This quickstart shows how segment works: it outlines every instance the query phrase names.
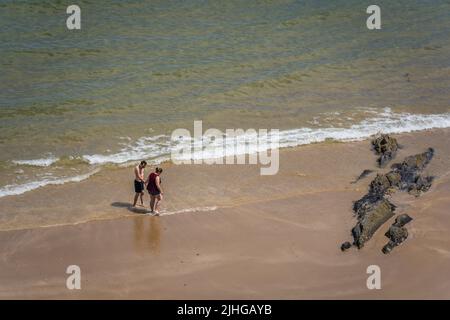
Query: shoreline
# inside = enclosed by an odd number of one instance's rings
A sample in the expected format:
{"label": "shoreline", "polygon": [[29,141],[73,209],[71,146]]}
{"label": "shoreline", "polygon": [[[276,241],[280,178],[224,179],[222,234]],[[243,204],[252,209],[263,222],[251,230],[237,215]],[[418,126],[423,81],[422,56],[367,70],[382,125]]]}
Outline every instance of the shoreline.
{"label": "shoreline", "polygon": [[[94,173],[89,175],[89,179],[61,184],[51,184],[17,195],[13,195],[0,198],[0,207],[4,208],[10,212],[14,212],[14,204],[18,202],[34,206],[34,201],[26,199],[29,198],[37,198],[40,203],[42,198],[47,198],[46,191],[57,195],[67,189],[67,192],[72,192],[78,184],[82,187],[89,184],[98,185],[98,181],[110,173],[112,175],[117,175],[117,179],[109,179],[113,183],[118,185],[122,192],[128,187],[131,199],[133,192],[129,186],[130,174],[131,166],[121,166],[105,169],[99,169]],[[98,206],[97,210],[105,213],[104,215],[83,217],[78,220],[64,221],[59,221],[49,224],[17,226],[8,227],[6,218],[0,215],[0,231],[9,231],[38,228],[47,228],[78,224],[132,216],[137,213],[145,213],[141,210],[131,210],[126,214],[112,214],[111,210],[107,210],[108,206]],[[320,147],[331,144],[355,144],[366,143],[369,145],[370,137],[366,139],[354,141],[349,141],[329,140],[291,147],[286,147],[279,149],[280,157],[288,152],[300,152],[304,148],[308,148],[316,146]],[[222,167],[230,169],[230,165],[197,165],[193,164],[187,165],[175,165],[169,160],[159,164],[165,168],[179,168],[183,171],[192,167],[198,168],[211,167],[219,167],[219,170],[223,171]],[[209,203],[203,206],[185,207],[172,207],[165,213],[170,214],[174,211],[193,210],[205,207],[221,207],[234,206],[235,200],[225,203]],[[390,135],[398,137],[420,134],[426,132],[446,132],[450,130],[448,127],[441,129],[431,129]],[[249,166],[260,169],[262,165],[231,165],[231,167],[242,167]],[[117,206],[121,207],[126,209],[126,201],[122,202],[117,202]],[[374,163],[368,163],[367,167],[374,167]],[[61,203],[55,203],[55,206],[62,207]],[[27,209],[22,207],[21,212],[27,211]],[[373,153],[369,146],[368,153]],[[146,176],[150,172],[146,169]],[[144,198],[148,198],[147,191]],[[41,204],[47,207],[46,203]],[[119,198],[124,198],[121,194]],[[101,187],[104,189],[112,189],[108,188]],[[154,168],[151,164],[149,167]],[[254,169],[250,172],[254,173]],[[145,204],[147,208],[149,204]]]}
{"label": "shoreline", "polygon": [[[133,197],[130,168],[119,168],[111,176],[101,172],[89,179],[80,183],[44,187],[20,196],[0,199],[3,225],[16,226],[26,220],[30,228],[0,231],[0,253],[3,258],[0,264],[0,297],[4,299],[29,298],[48,299],[101,298],[152,299],[269,299],[300,299],[323,298],[327,299],[404,298],[450,298],[450,284],[438,276],[450,268],[449,235],[450,220],[446,215],[450,202],[450,128],[393,135],[402,146],[397,155],[383,170],[376,167],[376,157],[367,140],[342,143],[319,143],[280,150],[280,172],[274,176],[259,176],[259,166],[193,165],[168,165],[162,176],[166,196],[163,205],[167,212],[192,208],[218,207],[210,211],[169,214],[156,217],[130,212],[126,206]],[[407,213],[414,219],[408,227],[411,236],[389,255],[382,255],[381,248],[388,241],[384,234],[394,218],[381,227],[363,249],[342,253],[339,248],[341,243],[351,238],[350,231],[356,222],[351,209],[352,203],[363,195],[375,173],[355,183],[350,184],[365,168],[384,173],[394,163],[401,162],[405,156],[421,152],[430,146],[436,148],[436,155],[425,172],[437,176],[430,190],[417,198],[397,192],[392,199],[398,207],[396,214]],[[378,263],[383,273],[382,290],[367,290],[366,285],[366,266]],[[69,290],[65,288],[66,268],[73,263],[82,269],[82,290]],[[53,220],[93,217],[97,220],[58,226],[32,227]]]}
{"label": "shoreline", "polygon": [[[164,164],[171,157],[165,153],[180,146],[178,142],[174,141],[167,134],[161,134],[149,137],[143,136],[138,140],[124,144],[122,149],[116,152],[105,154],[56,155],[49,153],[47,158],[10,160],[5,163],[6,167],[1,170],[14,170],[18,175],[14,183],[6,177],[8,172],[3,171],[5,178],[0,179],[0,199],[9,196],[19,195],[50,185],[58,185],[86,180],[99,171],[117,167],[127,167],[144,158],[154,165]],[[370,109],[359,111],[365,113],[366,117],[346,127],[341,126],[350,119],[356,120],[351,115],[349,119],[338,112],[334,114],[338,126],[313,127],[307,126],[299,128],[279,130],[279,149],[325,142],[329,140],[343,142],[363,141],[381,131],[391,134],[399,134],[450,127],[450,113],[432,114],[424,114],[398,113],[392,112],[391,108],[385,108],[377,113]],[[216,156],[215,152],[205,156],[204,151],[193,150],[191,156],[196,159],[200,158],[207,162],[209,155]],[[248,149],[256,148],[252,141],[254,137],[245,132],[241,135],[248,141]],[[194,124],[194,138],[203,132],[202,127],[197,133]],[[28,183],[16,183],[24,178],[28,179]],[[320,123],[316,118],[327,115],[325,114],[314,118],[313,123]],[[231,153],[241,154],[233,147]],[[139,159],[129,160],[139,154]],[[200,143],[197,137],[194,143]],[[71,171],[74,175],[66,173]]]}

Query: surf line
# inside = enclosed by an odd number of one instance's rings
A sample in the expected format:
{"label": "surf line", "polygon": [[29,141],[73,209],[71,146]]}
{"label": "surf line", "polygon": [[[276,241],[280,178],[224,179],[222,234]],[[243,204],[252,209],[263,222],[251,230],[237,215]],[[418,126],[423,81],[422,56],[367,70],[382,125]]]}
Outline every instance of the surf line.
{"label": "surf line", "polygon": [[222,165],[247,164],[252,165],[259,164],[266,167],[260,167],[260,175],[274,175],[278,173],[279,167],[279,129],[271,129],[270,132],[266,129],[248,129],[245,131],[242,129],[226,129],[225,132],[214,128],[209,128],[203,134],[203,127],[201,119],[200,121],[194,121],[194,131],[193,138],[189,129],[181,128],[176,129],[172,132],[171,139],[175,146],[171,150],[171,161],[175,164],[218,164]]}

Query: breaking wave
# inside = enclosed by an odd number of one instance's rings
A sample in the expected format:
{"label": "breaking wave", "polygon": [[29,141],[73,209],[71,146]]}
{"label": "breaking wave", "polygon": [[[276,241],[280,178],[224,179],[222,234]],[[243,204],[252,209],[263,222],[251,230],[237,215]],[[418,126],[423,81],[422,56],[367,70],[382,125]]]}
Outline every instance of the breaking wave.
{"label": "breaking wave", "polygon": [[[424,114],[394,113],[390,108],[386,108],[380,113],[371,112],[373,116],[347,127],[335,127],[313,128],[307,127],[278,131],[279,148],[292,147],[325,141],[329,139],[340,141],[353,141],[366,139],[379,132],[388,133],[403,133],[436,128],[450,128],[450,113],[440,114]],[[148,137],[142,137],[135,142],[126,146],[116,153],[106,154],[83,155],[82,157],[74,157],[71,161],[83,162],[95,168],[90,173],[72,177],[60,178],[52,177],[17,185],[7,185],[0,188],[0,197],[20,194],[47,185],[82,181],[100,170],[101,166],[109,164],[124,165],[136,160],[147,159],[152,163],[156,164],[170,159],[171,154],[185,142],[184,138],[172,140],[168,134]],[[208,145],[207,149],[196,149],[188,156],[192,159],[211,159],[225,156],[238,155],[265,151],[271,148],[270,144],[258,145],[255,133],[247,132],[237,137],[237,141],[246,141],[242,144],[238,143],[235,149],[225,148],[223,142],[215,142],[217,148],[214,148],[214,143]],[[48,167],[61,163],[62,159],[51,156],[47,158],[28,160],[13,160],[16,165]],[[203,141],[191,139],[191,143],[195,146],[201,145]],[[229,150],[233,150],[233,154],[229,154]],[[269,130],[268,135],[270,139],[271,132]]]}

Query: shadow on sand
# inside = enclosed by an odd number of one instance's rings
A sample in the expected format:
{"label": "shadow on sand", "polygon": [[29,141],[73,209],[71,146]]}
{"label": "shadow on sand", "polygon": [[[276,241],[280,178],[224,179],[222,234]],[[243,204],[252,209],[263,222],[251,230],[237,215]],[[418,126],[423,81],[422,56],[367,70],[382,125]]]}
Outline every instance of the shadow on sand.
{"label": "shadow on sand", "polygon": [[115,202],[111,203],[111,206],[119,208],[125,208],[129,211],[135,213],[142,214],[146,214],[150,211],[149,210],[145,208],[133,207],[132,206],[130,203],[124,202]]}

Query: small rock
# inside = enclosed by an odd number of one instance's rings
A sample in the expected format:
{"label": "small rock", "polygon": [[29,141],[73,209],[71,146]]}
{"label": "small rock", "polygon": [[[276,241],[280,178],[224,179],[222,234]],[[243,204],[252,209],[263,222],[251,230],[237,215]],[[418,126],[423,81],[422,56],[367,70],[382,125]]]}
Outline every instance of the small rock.
{"label": "small rock", "polygon": [[389,241],[389,243],[385,245],[382,249],[382,252],[385,254],[387,254],[391,252],[393,248],[392,244]]}
{"label": "small rock", "polygon": [[408,214],[402,214],[398,216],[397,216],[393,225],[397,227],[402,227],[408,223],[413,220]]}
{"label": "small rock", "polygon": [[394,248],[402,243],[407,239],[408,235],[408,230],[403,226],[413,220],[410,216],[406,214],[402,214],[397,217],[394,222],[386,233],[385,236],[389,238],[390,241],[383,247],[382,252],[386,254],[390,253]]}
{"label": "small rock", "polygon": [[394,225],[392,225],[386,233],[385,236],[387,237],[396,244],[399,244],[405,240],[408,236],[408,232],[406,228],[404,227],[398,227]]}
{"label": "small rock", "polygon": [[341,246],[341,251],[343,251],[343,252],[351,248],[351,246],[352,246],[350,242],[346,241],[348,242],[344,242]]}

